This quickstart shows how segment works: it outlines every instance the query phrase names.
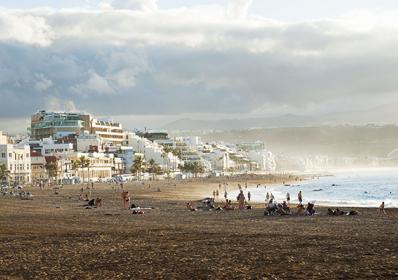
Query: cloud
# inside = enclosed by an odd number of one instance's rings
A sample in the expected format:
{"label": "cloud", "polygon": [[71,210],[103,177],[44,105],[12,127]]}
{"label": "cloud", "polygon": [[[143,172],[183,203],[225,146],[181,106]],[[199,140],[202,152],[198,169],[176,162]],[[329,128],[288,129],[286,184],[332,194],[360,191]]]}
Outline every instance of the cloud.
{"label": "cloud", "polygon": [[227,10],[227,16],[231,18],[235,18],[242,19],[246,17],[251,6],[253,1],[251,0],[231,0],[228,5]]}
{"label": "cloud", "polygon": [[111,6],[86,9],[64,9],[0,10],[0,118],[26,116],[42,108],[69,108],[98,114],[132,115],[175,116],[182,114],[220,114],[233,116],[290,112],[295,113],[320,114],[323,110],[338,111],[347,108],[348,100],[354,100],[362,108],[385,103],[397,95],[398,81],[394,75],[398,70],[396,50],[398,46],[398,12],[391,11],[378,13],[360,12],[345,15],[340,18],[291,23],[246,15],[252,1],[231,1],[228,6],[212,5],[163,10],[158,8],[155,1],[114,1]]}
{"label": "cloud", "polygon": [[39,74],[35,77],[37,77],[37,81],[34,87],[37,91],[43,92],[48,90],[49,89],[53,86],[53,82],[45,77],[44,76],[43,74]]}
{"label": "cloud", "polygon": [[153,11],[158,9],[157,5],[156,0],[115,0],[112,2],[112,6],[118,9],[138,10],[149,11]]}

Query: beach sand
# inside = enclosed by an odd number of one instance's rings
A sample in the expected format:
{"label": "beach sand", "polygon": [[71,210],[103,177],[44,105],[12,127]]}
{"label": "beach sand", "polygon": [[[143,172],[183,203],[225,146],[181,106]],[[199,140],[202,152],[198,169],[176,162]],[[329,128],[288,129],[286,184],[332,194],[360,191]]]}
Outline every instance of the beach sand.
{"label": "beach sand", "polygon": [[[86,209],[78,198],[81,186],[64,186],[56,196],[52,190],[33,190],[35,200],[27,201],[7,196],[0,198],[0,279],[305,279],[398,279],[398,209],[387,209],[390,215],[381,217],[377,215],[376,209],[361,208],[359,216],[328,217],[324,208],[316,208],[322,213],[314,217],[264,217],[262,205],[254,205],[254,210],[218,212],[188,211],[185,206],[186,201],[200,198],[204,194],[218,188],[217,180],[209,181],[182,182],[156,182],[141,184],[125,184],[131,194],[133,203],[143,207],[155,207],[142,215],[132,215],[130,211],[123,209],[118,185],[114,191],[110,185],[96,185],[91,197],[102,197],[105,205],[97,209]],[[230,187],[238,182],[230,182]],[[258,181],[249,181],[254,185]]]}

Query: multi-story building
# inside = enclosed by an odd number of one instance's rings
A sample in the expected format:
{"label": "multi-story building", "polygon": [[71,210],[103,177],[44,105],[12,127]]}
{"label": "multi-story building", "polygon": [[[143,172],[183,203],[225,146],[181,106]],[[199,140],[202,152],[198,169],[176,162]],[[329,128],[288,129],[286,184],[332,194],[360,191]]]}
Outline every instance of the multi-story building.
{"label": "multi-story building", "polygon": [[[72,167],[74,161],[79,161],[83,156],[89,163],[88,167],[79,167],[75,169],[69,168],[67,173],[72,176],[76,176],[81,178],[84,182],[93,181],[97,181],[101,179],[109,178],[116,174],[122,174],[125,168],[123,162],[121,158],[115,158],[112,153],[84,153],[76,152],[68,155],[67,161],[71,163]],[[69,176],[63,176],[64,178]]]}
{"label": "multi-story building", "polygon": [[0,145],[8,144],[8,138],[5,134],[4,136],[1,130],[0,133]]}
{"label": "multi-story building", "polygon": [[72,143],[59,143],[55,141],[54,141],[52,137],[48,137],[50,138],[45,138],[42,140],[32,140],[28,138],[25,139],[20,142],[21,144],[25,144],[30,146],[32,151],[34,151],[38,152],[43,156],[59,155],[60,154],[72,152],[74,151],[74,148]]}
{"label": "multi-story building", "polygon": [[101,120],[96,119],[87,114],[71,113],[62,113],[41,111],[31,116],[31,138],[35,140],[40,140],[51,137],[55,140],[61,139],[66,142],[72,134],[75,138],[85,133],[88,134],[94,134],[101,138],[104,144],[119,146],[123,144],[125,136],[121,124],[117,122]]}
{"label": "multi-story building", "polygon": [[42,156],[40,152],[35,151],[31,151],[31,179],[33,184],[38,184],[47,180],[48,178],[48,174],[46,170],[46,160],[44,156]]}
{"label": "multi-story building", "polygon": [[84,131],[90,131],[90,116],[82,114],[74,113],[62,113],[41,111],[31,116],[31,135],[32,139],[37,140],[43,140],[41,139],[52,137],[53,139],[57,139],[71,134],[76,134],[78,135]]}
{"label": "multi-story building", "polygon": [[90,122],[90,133],[96,135],[101,138],[104,144],[108,144],[116,146],[121,146],[125,140],[125,134],[123,131],[122,126],[120,123],[116,122],[103,120],[91,119]]}
{"label": "multi-story building", "polygon": [[5,164],[7,168],[10,172],[10,177],[11,181],[18,183],[31,183],[31,168],[30,147],[27,145],[17,144],[19,145],[5,144],[0,145],[0,164]]}

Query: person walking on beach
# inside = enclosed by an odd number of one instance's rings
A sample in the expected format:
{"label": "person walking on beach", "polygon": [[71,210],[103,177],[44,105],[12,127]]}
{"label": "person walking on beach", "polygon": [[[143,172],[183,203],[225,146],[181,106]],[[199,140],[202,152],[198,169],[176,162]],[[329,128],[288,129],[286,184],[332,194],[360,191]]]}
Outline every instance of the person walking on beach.
{"label": "person walking on beach", "polygon": [[290,203],[290,195],[288,192],[286,195],[286,199],[288,206]]}
{"label": "person walking on beach", "polygon": [[216,197],[216,192],[217,191],[213,190],[213,197],[214,201]]}
{"label": "person walking on beach", "polygon": [[298,194],[298,198],[299,204],[302,204],[303,199],[302,196],[302,191],[300,190]]}
{"label": "person walking on beach", "polygon": [[275,198],[272,192],[270,195],[270,199],[274,200]]}
{"label": "person walking on beach", "polygon": [[246,201],[244,194],[242,190],[241,190],[237,198],[239,205],[239,210],[243,210],[244,209],[245,199]]}
{"label": "person walking on beach", "polygon": [[267,191],[266,198],[267,203],[268,202],[270,197],[268,192]]}
{"label": "person walking on beach", "polygon": [[220,191],[216,190],[216,197],[218,201],[219,196],[219,192]]}
{"label": "person walking on beach", "polygon": [[386,211],[385,210],[385,205],[384,200],[379,207],[378,212],[380,213],[378,214],[387,215]]}
{"label": "person walking on beach", "polygon": [[226,190],[225,190],[224,195],[224,197],[227,201],[228,194]]}
{"label": "person walking on beach", "polygon": [[248,200],[250,203],[251,199],[251,194],[249,190],[247,197],[248,195]]}

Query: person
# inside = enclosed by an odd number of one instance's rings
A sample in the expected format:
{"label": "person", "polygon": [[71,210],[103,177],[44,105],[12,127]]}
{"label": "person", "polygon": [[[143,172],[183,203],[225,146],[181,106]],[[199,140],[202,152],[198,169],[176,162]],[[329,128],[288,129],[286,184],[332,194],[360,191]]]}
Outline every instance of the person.
{"label": "person", "polygon": [[128,191],[123,191],[121,194],[122,199],[124,207],[124,208],[129,209],[130,200],[130,196]]}
{"label": "person", "polygon": [[196,209],[192,206],[192,202],[187,202],[186,206],[189,211],[197,211],[197,209]]}
{"label": "person", "polygon": [[226,200],[226,202],[224,206],[223,207],[224,210],[234,210],[234,208],[232,204],[231,200]]}
{"label": "person", "polygon": [[268,202],[267,207],[266,205],[266,210],[264,211],[264,215],[269,215],[267,216],[275,215],[277,210],[277,206],[274,202],[273,199],[270,199]]}
{"label": "person", "polygon": [[384,200],[379,207],[378,211],[379,213],[380,214],[387,215],[387,212],[385,210],[385,205]]}
{"label": "person", "polygon": [[214,189],[213,191],[213,199],[215,199],[216,195],[216,191]]}
{"label": "person", "polygon": [[219,183],[219,190],[221,190],[221,183]]}
{"label": "person", "polygon": [[248,200],[250,203],[251,199],[251,194],[249,190],[247,197],[248,195]]}
{"label": "person", "polygon": [[216,191],[216,197],[218,201],[219,193],[218,188]]}
{"label": "person", "polygon": [[287,204],[290,204],[290,193],[288,193],[287,192],[286,197]]}
{"label": "person", "polygon": [[227,201],[228,194],[226,190],[225,190],[224,195],[224,197]]}
{"label": "person", "polygon": [[270,197],[268,191],[266,194],[266,201],[269,201]]}
{"label": "person", "polygon": [[309,216],[313,216],[315,214],[314,203],[308,202],[307,207],[305,211],[305,215]]}
{"label": "person", "polygon": [[274,200],[275,198],[272,192],[270,195],[270,199]]}
{"label": "person", "polygon": [[237,198],[237,199],[239,203],[239,210],[243,210],[244,209],[245,199],[246,201],[244,194],[242,190],[241,190]]}
{"label": "person", "polygon": [[287,214],[291,214],[291,212],[287,202],[285,201],[283,201],[282,206],[282,210]]}
{"label": "person", "polygon": [[94,182],[91,182],[91,189],[94,189]]}
{"label": "person", "polygon": [[102,199],[100,198],[96,198],[95,201],[95,207],[97,208],[102,207]]}
{"label": "person", "polygon": [[304,215],[305,209],[303,205],[302,204],[298,204],[297,207],[297,215],[301,216]]}
{"label": "person", "polygon": [[299,204],[302,204],[303,199],[302,196],[302,191],[300,190],[298,194],[298,198]]}

